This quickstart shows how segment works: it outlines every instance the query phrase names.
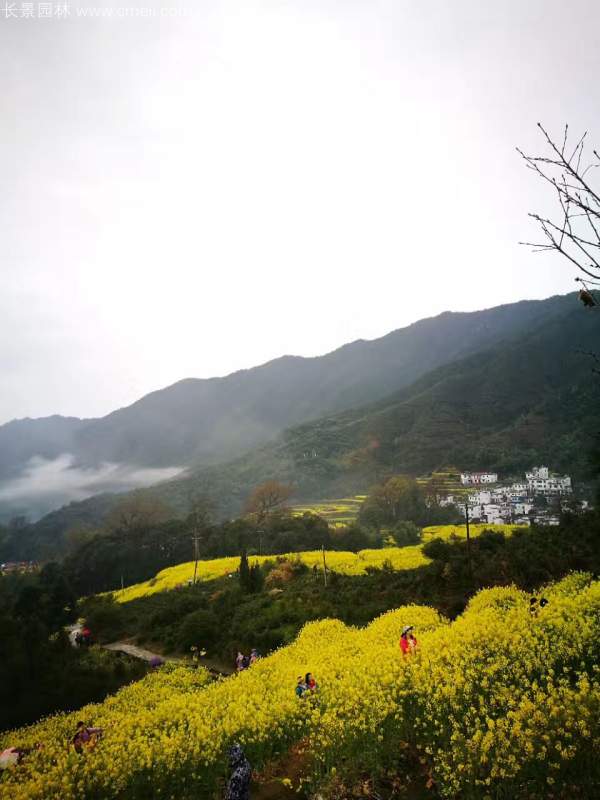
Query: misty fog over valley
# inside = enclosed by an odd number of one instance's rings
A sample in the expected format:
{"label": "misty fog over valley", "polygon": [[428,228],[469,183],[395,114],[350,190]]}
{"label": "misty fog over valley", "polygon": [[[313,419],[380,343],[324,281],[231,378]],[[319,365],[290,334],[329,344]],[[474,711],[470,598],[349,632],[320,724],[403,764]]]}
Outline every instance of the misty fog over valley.
{"label": "misty fog over valley", "polygon": [[25,516],[31,521],[35,521],[48,512],[63,505],[105,492],[122,492],[151,485],[173,478],[181,473],[182,467],[152,468],[105,462],[96,467],[78,465],[76,458],[72,454],[64,453],[53,459],[48,459],[41,456],[32,456],[17,476],[0,482],[0,521],[7,521],[14,516]]}

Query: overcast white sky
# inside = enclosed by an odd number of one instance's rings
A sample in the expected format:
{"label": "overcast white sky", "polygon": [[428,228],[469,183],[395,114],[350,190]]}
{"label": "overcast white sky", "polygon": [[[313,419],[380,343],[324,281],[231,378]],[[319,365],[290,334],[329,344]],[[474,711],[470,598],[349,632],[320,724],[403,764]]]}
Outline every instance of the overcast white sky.
{"label": "overcast white sky", "polygon": [[554,255],[533,255],[516,243],[534,234],[526,212],[547,206],[544,188],[525,170],[513,147],[539,150],[538,119],[558,133],[565,121],[600,144],[600,7],[595,0],[452,0],[203,0],[180,5],[181,16],[161,18],[160,5],[144,0],[154,18],[124,19],[118,4],[107,5],[113,18],[94,19],[78,16],[86,4],[70,4],[69,19],[7,18],[0,8],[0,186],[0,419],[53,414],[99,416],[181,378],[219,376],[284,354],[319,355],[355,338],[371,338],[444,310],[468,310],[574,290],[573,272]]}

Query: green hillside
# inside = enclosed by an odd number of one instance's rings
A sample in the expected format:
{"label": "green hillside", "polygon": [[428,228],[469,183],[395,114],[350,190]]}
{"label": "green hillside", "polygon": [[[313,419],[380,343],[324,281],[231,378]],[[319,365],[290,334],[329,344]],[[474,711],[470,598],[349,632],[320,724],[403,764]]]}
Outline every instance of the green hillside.
{"label": "green hillside", "polygon": [[[590,357],[583,353],[600,347],[600,315],[574,307],[569,312],[548,321],[533,332],[434,370],[408,387],[379,402],[290,428],[269,444],[253,450],[231,462],[191,471],[185,476],[149,489],[177,512],[185,511],[191,493],[199,491],[214,499],[221,517],[232,517],[238,514],[250,490],[263,481],[274,478],[294,484],[296,504],[356,496],[389,474],[405,472],[419,477],[453,464],[458,469],[495,469],[501,474],[519,474],[534,463],[545,463],[581,478],[589,474],[588,458],[596,434],[600,429],[600,387],[592,372]],[[36,541],[50,541],[80,517],[98,522],[115,499],[105,496],[74,504],[49,515],[34,526]]]}
{"label": "green hillside", "polygon": [[273,476],[296,485],[298,501],[357,495],[390,473],[407,473],[418,476],[455,464],[459,469],[493,469],[502,474],[522,473],[530,465],[543,462],[581,477],[589,473],[588,456],[596,432],[600,431],[600,388],[592,376],[590,360],[584,353],[600,346],[600,316],[575,309],[526,336],[432,371],[408,388],[374,404],[288,429],[273,443],[228,464],[197,471],[189,479],[172,481],[156,489],[165,500],[180,508],[189,485],[195,485],[216,499],[224,514],[235,513],[251,487]]}

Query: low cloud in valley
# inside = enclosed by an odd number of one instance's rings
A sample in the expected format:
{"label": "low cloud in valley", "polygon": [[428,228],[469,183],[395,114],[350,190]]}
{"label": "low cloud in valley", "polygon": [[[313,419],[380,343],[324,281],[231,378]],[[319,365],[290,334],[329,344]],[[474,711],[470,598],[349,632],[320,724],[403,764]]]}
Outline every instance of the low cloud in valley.
{"label": "low cloud in valley", "polygon": [[181,467],[145,468],[129,464],[104,463],[91,467],[78,464],[73,455],[66,453],[52,460],[39,456],[32,457],[20,475],[15,478],[0,483],[0,520],[24,512],[32,521],[54,509],[72,501],[79,501],[98,493],[106,492],[125,491],[149,485],[172,478],[181,472]]}

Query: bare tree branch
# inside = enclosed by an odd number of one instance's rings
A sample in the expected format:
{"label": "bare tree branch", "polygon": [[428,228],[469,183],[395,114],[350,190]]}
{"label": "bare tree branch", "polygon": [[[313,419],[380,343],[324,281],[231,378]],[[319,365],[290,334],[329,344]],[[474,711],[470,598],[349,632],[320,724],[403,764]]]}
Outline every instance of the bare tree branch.
{"label": "bare tree branch", "polygon": [[586,177],[592,169],[600,166],[600,155],[596,149],[592,149],[592,158],[587,160],[585,154],[587,139],[587,131],[571,145],[569,141],[569,126],[565,125],[561,144],[556,144],[542,124],[537,123],[550,153],[532,156],[517,148],[527,167],[545,182],[552,186],[556,194],[560,218],[555,220],[537,213],[530,213],[530,217],[536,221],[544,237],[545,242],[522,242],[537,252],[555,251],[563,256],[580,272],[593,279],[600,279],[600,206],[600,195]]}

